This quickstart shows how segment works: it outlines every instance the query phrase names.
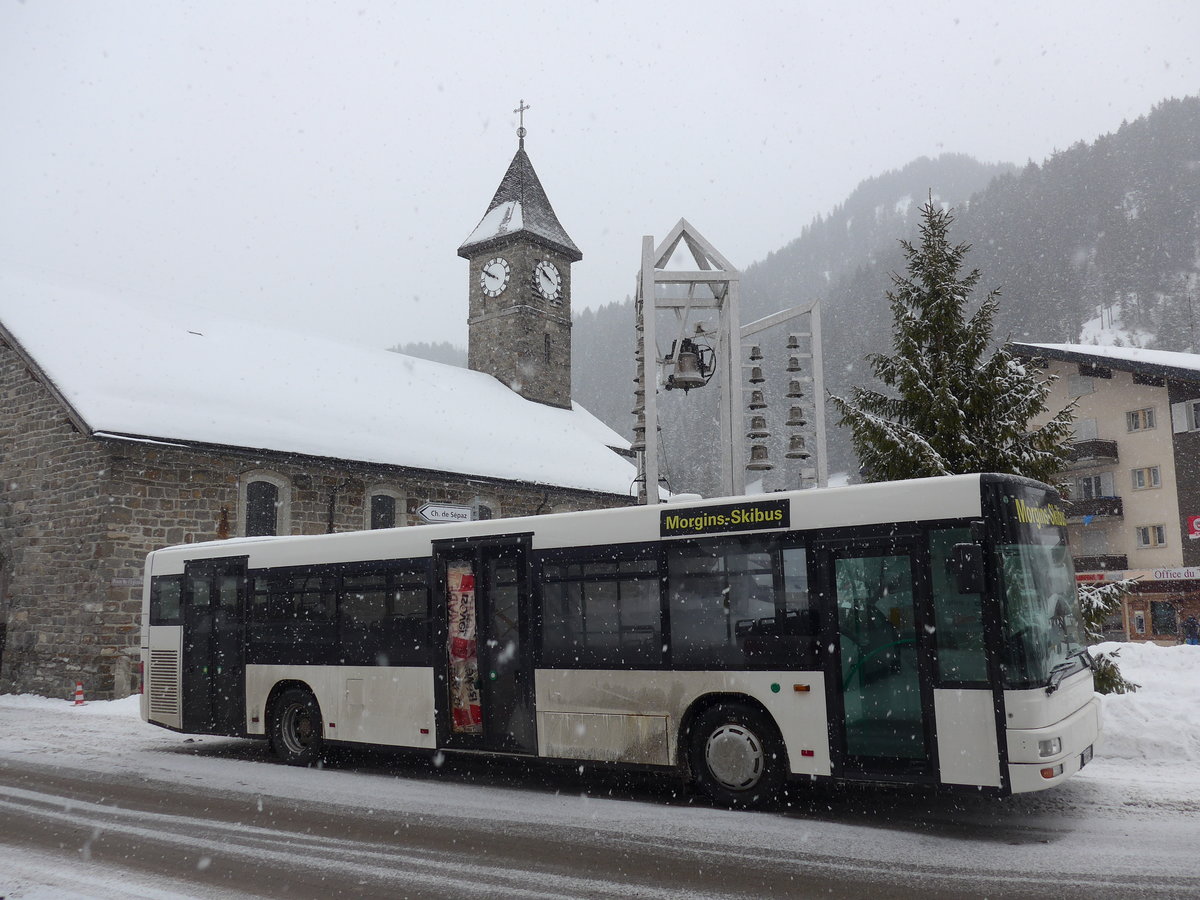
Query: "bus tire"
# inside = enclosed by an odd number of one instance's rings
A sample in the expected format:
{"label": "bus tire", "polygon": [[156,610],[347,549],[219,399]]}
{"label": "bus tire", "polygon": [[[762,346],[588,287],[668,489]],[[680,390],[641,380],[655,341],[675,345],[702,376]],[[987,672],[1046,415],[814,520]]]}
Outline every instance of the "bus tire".
{"label": "bus tire", "polygon": [[323,743],[323,731],[320,707],[314,695],[308,690],[301,688],[288,688],[282,692],[273,704],[270,723],[270,743],[273,751],[284,763],[297,766],[311,766],[321,759]]}
{"label": "bus tire", "polygon": [[787,774],[786,753],[777,729],[764,713],[747,705],[732,703],[723,703],[711,707],[700,715],[691,729],[690,765],[698,790],[716,804],[734,808],[759,808],[769,805],[779,794]]}

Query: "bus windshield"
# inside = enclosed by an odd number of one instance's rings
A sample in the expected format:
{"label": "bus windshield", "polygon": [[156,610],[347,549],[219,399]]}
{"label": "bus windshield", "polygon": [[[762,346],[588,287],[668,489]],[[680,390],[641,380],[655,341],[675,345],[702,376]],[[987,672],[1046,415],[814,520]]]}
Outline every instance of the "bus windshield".
{"label": "bus windshield", "polygon": [[1084,628],[1076,590],[1073,566],[1061,528],[1045,528],[1022,543],[1001,544],[997,549],[1004,610],[1004,678],[1006,688],[1047,686],[1087,665]]}

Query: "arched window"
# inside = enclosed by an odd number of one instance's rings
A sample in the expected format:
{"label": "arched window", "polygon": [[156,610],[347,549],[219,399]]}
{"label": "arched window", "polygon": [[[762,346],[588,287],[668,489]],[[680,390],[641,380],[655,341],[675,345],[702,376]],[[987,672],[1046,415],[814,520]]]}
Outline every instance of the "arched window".
{"label": "arched window", "polygon": [[253,481],[247,484],[246,495],[246,523],[245,532],[247,536],[277,535],[278,531],[278,510],[279,490],[276,485],[266,481]]}
{"label": "arched window", "polygon": [[391,528],[407,524],[405,495],[396,489],[378,485],[369,488],[366,492],[365,515],[365,526],[369,529]]}
{"label": "arched window", "polygon": [[251,472],[242,476],[239,487],[240,533],[245,536],[264,536],[290,533],[290,485],[286,478],[270,472]]}

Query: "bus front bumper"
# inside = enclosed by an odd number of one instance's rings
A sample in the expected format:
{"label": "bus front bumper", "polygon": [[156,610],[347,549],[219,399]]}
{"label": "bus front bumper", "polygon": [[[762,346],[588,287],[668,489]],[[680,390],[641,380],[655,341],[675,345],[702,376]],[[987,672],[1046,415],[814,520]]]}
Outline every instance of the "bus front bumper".
{"label": "bus front bumper", "polygon": [[1101,734],[1101,700],[1094,695],[1085,705],[1064,719],[1052,725],[1034,729],[1011,729],[1008,733],[1009,777],[1011,794],[1042,790],[1057,785],[1077,772],[1091,760],[1095,743]]}

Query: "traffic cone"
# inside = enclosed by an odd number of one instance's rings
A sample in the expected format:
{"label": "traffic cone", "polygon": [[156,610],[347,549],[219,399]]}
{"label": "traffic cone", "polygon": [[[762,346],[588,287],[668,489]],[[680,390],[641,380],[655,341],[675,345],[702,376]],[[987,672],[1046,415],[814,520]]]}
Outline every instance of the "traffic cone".
{"label": "traffic cone", "polygon": [[83,683],[81,682],[76,682],[74,696],[74,706],[80,706],[85,705]]}

